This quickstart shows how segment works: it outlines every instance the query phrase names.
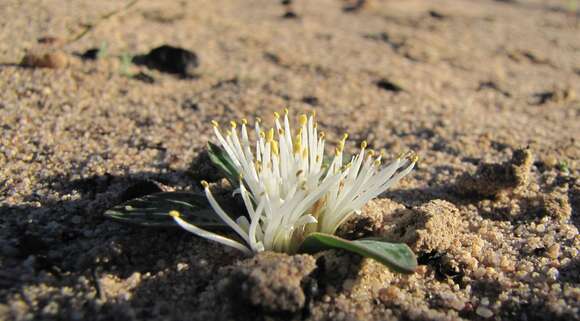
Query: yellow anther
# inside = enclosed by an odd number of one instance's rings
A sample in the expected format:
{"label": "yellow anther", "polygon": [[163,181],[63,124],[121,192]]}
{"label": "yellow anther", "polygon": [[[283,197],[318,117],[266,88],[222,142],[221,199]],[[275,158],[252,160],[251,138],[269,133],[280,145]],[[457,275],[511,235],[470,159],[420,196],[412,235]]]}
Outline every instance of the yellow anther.
{"label": "yellow anther", "polygon": [[171,210],[169,213],[170,216],[174,218],[179,218],[180,216],[180,212],[179,212],[175,210]]}
{"label": "yellow anther", "polygon": [[288,115],[289,114],[289,110],[290,109],[286,108],[284,110],[285,115]]}
{"label": "yellow anther", "polygon": [[269,130],[268,131],[266,137],[266,139],[268,142],[273,141],[274,137],[274,129],[272,128]]}
{"label": "yellow anther", "polygon": [[215,128],[219,127],[219,123],[217,121],[213,120],[212,119],[211,124],[214,126],[212,127],[217,127]]}
{"label": "yellow anther", "polygon": [[380,159],[376,159],[374,162],[374,165],[378,166],[376,167],[380,166],[381,162]]}
{"label": "yellow anther", "polygon": [[248,123],[247,119],[245,118],[244,117],[241,121],[241,122],[243,125],[247,125]]}
{"label": "yellow anther", "polygon": [[261,138],[265,138],[265,132],[264,131],[260,131],[259,135]]}
{"label": "yellow anther", "polygon": [[344,149],[345,144],[345,140],[341,140],[338,144],[337,148],[342,152]]}
{"label": "yellow anther", "polygon": [[226,131],[226,136],[231,136],[232,134],[233,133],[229,130]]}
{"label": "yellow anther", "polygon": [[348,139],[349,135],[348,133],[344,133],[343,136],[342,140],[345,141]]}
{"label": "yellow anther", "polygon": [[298,170],[296,173],[296,177],[300,176],[303,172],[303,170]]}
{"label": "yellow anther", "polygon": [[316,110],[312,110],[311,113],[311,115],[314,119],[316,116]]}
{"label": "yellow anther", "polygon": [[368,157],[373,157],[375,155],[375,151],[371,149],[370,148],[367,152]]}
{"label": "yellow anther", "polygon": [[243,179],[243,173],[240,173],[238,177],[238,178],[241,182]]}
{"label": "yellow anther", "polygon": [[319,135],[319,139],[321,139],[325,138],[325,133],[324,132],[320,132]]}
{"label": "yellow anther", "polygon": [[233,129],[237,128],[237,124],[236,122],[232,120],[231,122],[230,120],[230,124],[232,128]]}
{"label": "yellow anther", "polygon": [[275,155],[279,155],[279,153],[278,142],[273,140],[269,143],[271,143],[272,153]]}
{"label": "yellow anther", "polygon": [[280,114],[278,112],[274,112],[274,116],[277,120],[278,119],[280,118]]}
{"label": "yellow anther", "polygon": [[205,189],[209,188],[209,183],[207,181],[203,180],[201,182],[202,187]]}
{"label": "yellow anther", "polygon": [[365,149],[368,145],[367,141],[365,140],[364,139],[361,143],[360,147],[362,148],[360,149]]}
{"label": "yellow anther", "polygon": [[298,138],[297,141],[294,143],[293,148],[293,152],[296,154],[300,153],[301,149],[302,149],[301,142]]}
{"label": "yellow anther", "polygon": [[299,130],[299,131],[295,136],[295,140],[300,143],[301,143],[302,139],[301,130]]}
{"label": "yellow anther", "polygon": [[396,158],[398,159],[396,160],[401,160],[405,155],[405,153],[404,152],[400,152],[401,153],[398,153]]}
{"label": "yellow anther", "polygon": [[316,121],[313,125],[313,128],[316,129],[318,128],[318,124]]}
{"label": "yellow anther", "polygon": [[315,162],[319,162],[321,158],[320,157],[319,155],[316,155],[315,160]]}
{"label": "yellow anther", "polygon": [[285,132],[284,129],[280,128],[279,130],[278,128],[278,132],[279,136],[284,136]]}
{"label": "yellow anther", "polygon": [[256,118],[256,123],[260,124],[262,122],[261,118],[257,117]]}
{"label": "yellow anther", "polygon": [[343,171],[343,172],[350,168],[352,165],[352,164],[350,161],[349,163],[344,165],[341,167],[341,171]]}
{"label": "yellow anther", "polygon": [[342,151],[337,147],[335,149],[335,156],[339,156],[340,155]]}
{"label": "yellow anther", "polygon": [[307,125],[306,124],[308,120],[306,115],[304,114],[303,114],[299,116],[299,122],[301,126]]}

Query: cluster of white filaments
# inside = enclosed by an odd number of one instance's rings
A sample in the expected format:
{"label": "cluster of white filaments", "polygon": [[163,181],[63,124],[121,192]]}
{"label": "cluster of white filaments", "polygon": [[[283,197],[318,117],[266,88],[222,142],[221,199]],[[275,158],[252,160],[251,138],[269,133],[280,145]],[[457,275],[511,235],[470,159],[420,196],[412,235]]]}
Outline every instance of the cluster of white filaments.
{"label": "cluster of white filaments", "polygon": [[343,164],[343,154],[347,133],[339,142],[334,151],[334,157],[328,161],[324,160],[325,134],[318,131],[315,114],[299,116],[299,128],[292,132],[287,110],[282,118],[275,112],[275,128],[263,131],[260,118],[255,121],[256,147],[251,147],[247,120],[243,119],[240,126],[232,121],[229,129],[223,135],[217,122],[212,122],[217,139],[240,173],[239,190],[248,213],[234,220],[225,212],[212,195],[207,182],[201,182],[210,204],[223,221],[229,225],[241,238],[245,244],[199,228],[181,219],[176,211],[170,213],[180,226],[197,235],[238,249],[247,253],[258,252],[265,250],[292,253],[296,251],[303,240],[309,233],[316,232],[334,234],[339,226],[355,214],[370,200],[376,197],[410,172],[417,161],[417,156],[413,153],[402,154],[386,167],[381,166],[382,155],[367,149],[367,143],[362,141],[360,152]]}

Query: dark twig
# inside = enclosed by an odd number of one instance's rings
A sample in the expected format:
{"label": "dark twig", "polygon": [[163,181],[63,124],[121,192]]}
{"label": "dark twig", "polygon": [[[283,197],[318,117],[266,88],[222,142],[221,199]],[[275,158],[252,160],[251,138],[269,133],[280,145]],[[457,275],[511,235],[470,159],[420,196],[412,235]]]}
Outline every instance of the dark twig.
{"label": "dark twig", "polygon": [[101,23],[129,9],[139,2],[139,0],[133,0],[124,6],[118,9],[112,11],[100,17],[96,22],[86,25],[83,30],[82,30],[74,36],[69,39],[66,43],[70,44],[79,40],[87,34],[94,29]]}

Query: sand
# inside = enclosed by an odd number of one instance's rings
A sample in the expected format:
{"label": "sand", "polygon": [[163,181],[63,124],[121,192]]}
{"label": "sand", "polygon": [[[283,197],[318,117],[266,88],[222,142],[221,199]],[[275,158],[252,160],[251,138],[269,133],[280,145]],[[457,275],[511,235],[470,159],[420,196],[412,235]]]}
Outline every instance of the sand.
{"label": "sand", "polygon": [[[565,1],[370,1],[361,10],[343,10],[347,3],[333,0],[293,1],[294,19],[278,1],[141,1],[101,22],[81,39],[66,43],[86,26],[129,2],[112,1],[47,1],[33,2],[4,1],[0,6],[0,258],[0,320],[576,320],[580,320],[580,213],[580,185],[578,167],[580,156],[580,17]],[[157,191],[199,190],[199,179],[217,180],[203,155],[206,142],[212,138],[210,121],[260,117],[270,122],[273,111],[289,108],[292,116],[315,109],[331,145],[349,132],[351,152],[366,138],[370,147],[393,155],[411,148],[422,157],[418,167],[407,178],[364,208],[362,216],[341,229],[344,237],[381,236],[409,243],[419,258],[420,267],[414,275],[395,274],[373,261],[333,250],[313,256],[290,256],[267,253],[251,258],[175,229],[148,229],[124,225],[105,219],[103,211],[133,197]],[[192,77],[178,77],[128,63],[127,57],[144,53],[165,43],[195,51],[201,62]],[[97,46],[105,49],[97,61],[84,61],[75,54]],[[18,65],[26,54],[36,54],[32,68]],[[154,78],[153,84],[130,77],[140,71]]]}

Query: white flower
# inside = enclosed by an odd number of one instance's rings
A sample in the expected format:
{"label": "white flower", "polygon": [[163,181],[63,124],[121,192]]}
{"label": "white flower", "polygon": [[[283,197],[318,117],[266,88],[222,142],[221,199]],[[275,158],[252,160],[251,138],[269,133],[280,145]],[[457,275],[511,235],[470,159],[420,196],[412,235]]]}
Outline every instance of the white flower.
{"label": "white flower", "polygon": [[240,130],[236,122],[231,122],[231,128],[223,135],[217,122],[213,122],[215,134],[222,147],[232,160],[240,174],[239,191],[247,209],[248,216],[241,216],[235,221],[222,209],[213,196],[206,182],[202,182],[207,198],[215,211],[242,239],[245,244],[201,229],[182,220],[177,212],[170,213],[181,227],[197,235],[238,249],[248,253],[269,250],[292,253],[296,251],[304,238],[311,232],[334,234],[339,226],[356,213],[370,200],[376,197],[411,171],[418,158],[414,153],[403,154],[385,168],[380,167],[382,157],[367,149],[367,142],[362,142],[360,152],[347,163],[343,163],[343,151],[347,137],[346,133],[335,149],[334,156],[329,165],[324,162],[325,136],[323,132],[318,133],[315,115],[300,115],[298,131],[291,131],[287,110],[283,118],[275,112],[275,127],[265,131],[260,127],[261,120],[257,119],[254,129],[257,137],[256,147],[251,147],[246,120],[242,120]]}

